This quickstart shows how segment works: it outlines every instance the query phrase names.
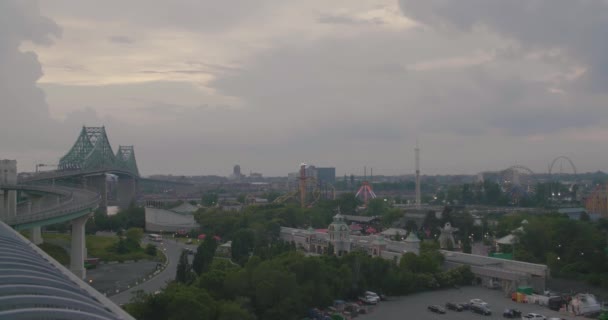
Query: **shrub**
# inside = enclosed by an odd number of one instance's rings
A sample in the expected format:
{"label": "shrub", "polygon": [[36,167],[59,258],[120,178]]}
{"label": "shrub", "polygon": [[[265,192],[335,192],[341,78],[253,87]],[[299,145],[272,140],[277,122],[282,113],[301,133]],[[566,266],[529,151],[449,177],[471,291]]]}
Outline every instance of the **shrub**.
{"label": "shrub", "polygon": [[157,250],[156,246],[152,244],[148,244],[145,248],[145,252],[147,255],[154,256],[157,254]]}

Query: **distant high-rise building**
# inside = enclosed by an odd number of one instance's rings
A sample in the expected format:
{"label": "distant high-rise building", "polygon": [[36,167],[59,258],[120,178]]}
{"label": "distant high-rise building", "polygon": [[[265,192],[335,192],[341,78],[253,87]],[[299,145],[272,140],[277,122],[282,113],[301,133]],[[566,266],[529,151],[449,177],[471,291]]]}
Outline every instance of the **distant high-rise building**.
{"label": "distant high-rise building", "polygon": [[241,169],[240,165],[235,165],[233,168],[233,174],[231,176],[232,179],[240,180],[243,176],[241,173]]}
{"label": "distant high-rise building", "polygon": [[336,175],[336,171],[334,167],[317,167],[316,170],[316,177],[320,183],[324,184],[329,183],[333,185],[334,183],[335,185]]}

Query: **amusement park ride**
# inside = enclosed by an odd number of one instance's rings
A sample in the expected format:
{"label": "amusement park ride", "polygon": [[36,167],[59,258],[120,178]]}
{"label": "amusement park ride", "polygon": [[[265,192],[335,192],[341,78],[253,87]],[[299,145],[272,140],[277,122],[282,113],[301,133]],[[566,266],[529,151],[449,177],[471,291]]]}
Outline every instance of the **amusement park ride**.
{"label": "amusement park ride", "polygon": [[[367,180],[367,171],[365,167],[364,169],[364,179],[360,187],[355,195],[356,198],[362,197],[364,202],[364,206],[368,207],[367,206],[367,205],[370,199],[374,199],[377,197],[373,190],[372,186],[371,185]],[[373,176],[373,170],[372,172],[372,178]]]}
{"label": "amusement park ride", "polygon": [[[281,196],[274,200],[273,203],[283,203],[291,199],[299,199],[300,205],[302,208],[311,207],[319,201],[322,194],[319,181],[315,177],[307,175],[306,169],[307,165],[305,163],[300,164],[298,189]],[[327,186],[332,189],[332,199],[335,199],[335,189],[332,184],[327,183]]]}

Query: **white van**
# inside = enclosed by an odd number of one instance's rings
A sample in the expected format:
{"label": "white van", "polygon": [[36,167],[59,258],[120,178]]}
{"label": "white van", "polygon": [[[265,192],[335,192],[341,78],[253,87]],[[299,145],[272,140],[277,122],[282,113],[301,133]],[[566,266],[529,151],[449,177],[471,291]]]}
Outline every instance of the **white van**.
{"label": "white van", "polygon": [[151,241],[160,242],[162,241],[162,236],[158,234],[149,234],[148,237]]}

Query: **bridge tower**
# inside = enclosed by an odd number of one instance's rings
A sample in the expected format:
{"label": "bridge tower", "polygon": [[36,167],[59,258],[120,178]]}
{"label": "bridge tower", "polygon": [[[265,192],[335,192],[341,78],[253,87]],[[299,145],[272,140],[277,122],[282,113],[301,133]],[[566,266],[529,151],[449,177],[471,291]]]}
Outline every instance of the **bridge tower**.
{"label": "bridge tower", "polygon": [[[136,200],[138,185],[137,180],[131,175],[119,175],[118,186],[118,200],[120,208],[127,208]],[[129,172],[135,173],[138,177],[139,174],[133,146],[120,146],[115,156],[118,164]]]}
{"label": "bridge tower", "polygon": [[82,176],[82,183],[86,189],[100,193],[102,199],[99,208],[105,210],[108,204],[108,190],[106,178],[106,174],[114,174],[118,176],[118,200],[120,208],[125,208],[132,204],[136,199],[139,174],[133,146],[119,146],[117,152],[113,153],[105,128],[106,127],[83,127],[76,141],[68,153],[59,160],[58,171],[68,172],[72,171],[76,175]]}

